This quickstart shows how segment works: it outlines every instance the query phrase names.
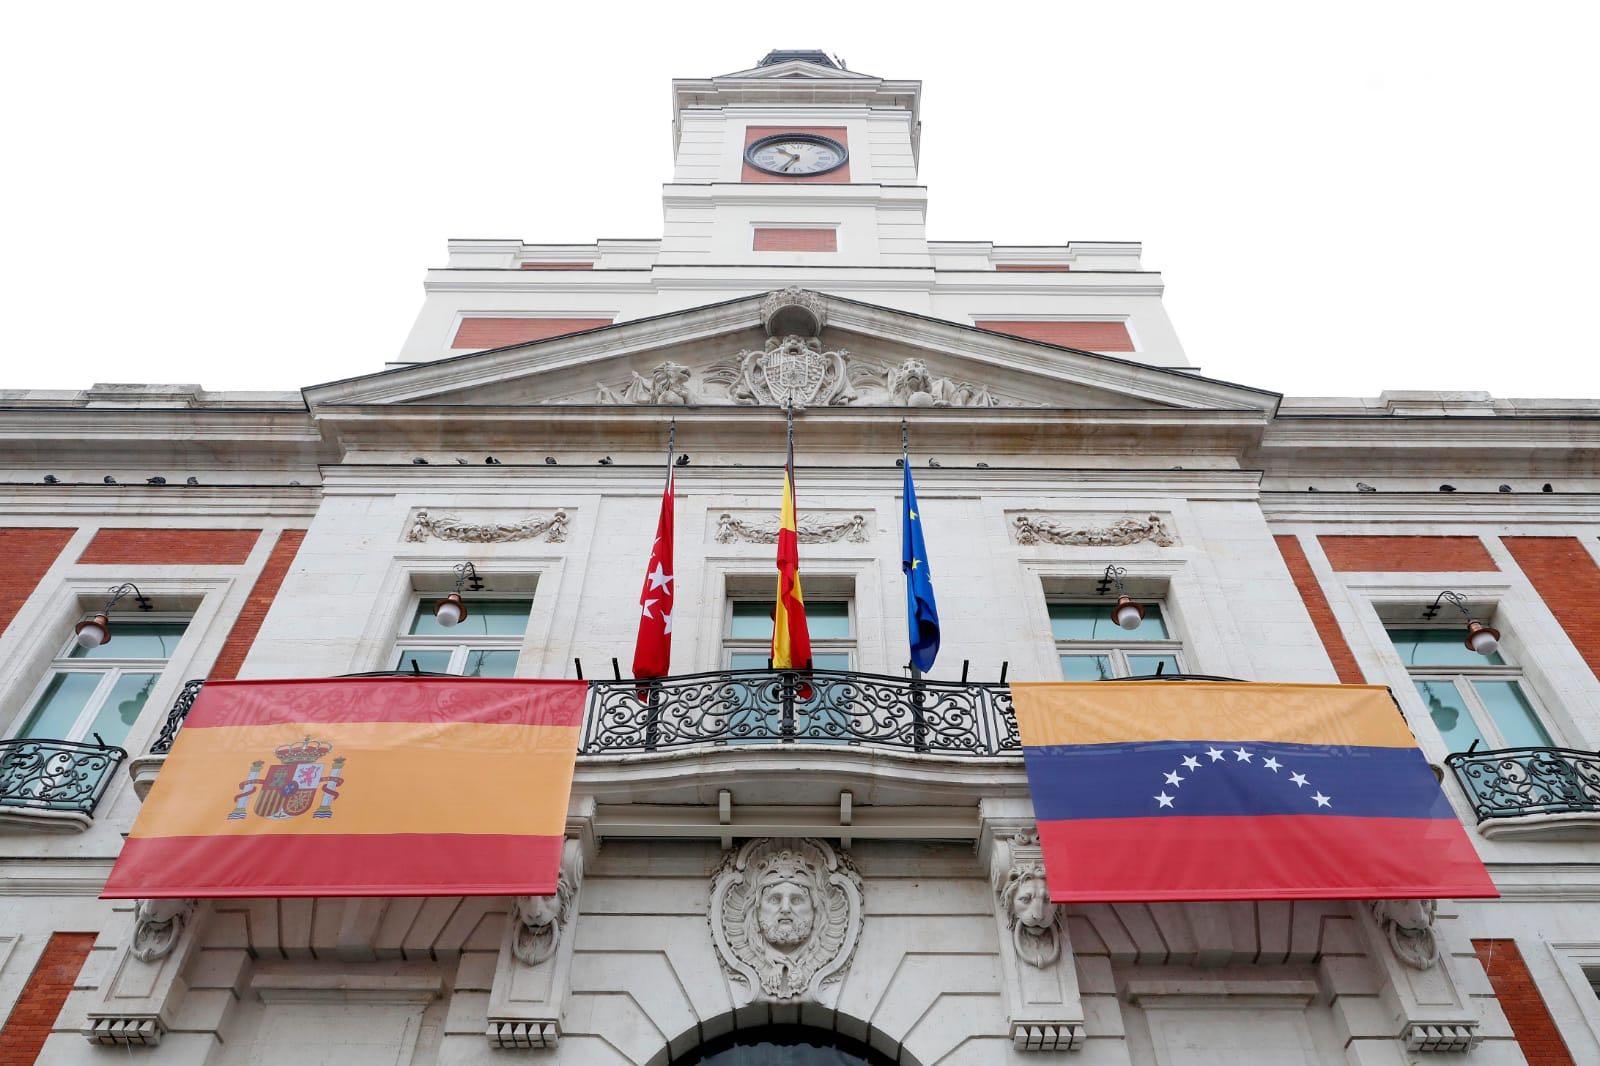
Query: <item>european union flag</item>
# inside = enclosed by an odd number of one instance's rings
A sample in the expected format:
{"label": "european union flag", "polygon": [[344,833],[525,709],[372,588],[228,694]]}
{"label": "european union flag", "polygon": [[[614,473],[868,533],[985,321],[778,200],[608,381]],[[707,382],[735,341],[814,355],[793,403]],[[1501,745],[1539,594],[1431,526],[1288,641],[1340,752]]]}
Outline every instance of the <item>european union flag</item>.
{"label": "european union flag", "polygon": [[919,510],[910,465],[907,461],[904,472],[904,507],[902,519],[902,565],[906,578],[907,611],[911,661],[919,671],[926,672],[933,666],[940,645],[940,627]]}

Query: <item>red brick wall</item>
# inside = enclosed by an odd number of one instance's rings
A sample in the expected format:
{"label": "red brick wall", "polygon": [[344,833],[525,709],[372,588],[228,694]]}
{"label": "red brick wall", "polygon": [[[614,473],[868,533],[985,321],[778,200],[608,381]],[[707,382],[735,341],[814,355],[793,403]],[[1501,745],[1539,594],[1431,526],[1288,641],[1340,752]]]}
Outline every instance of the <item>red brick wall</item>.
{"label": "red brick wall", "polygon": [[1072,268],[1067,264],[999,263],[995,265],[995,271],[1006,272],[1067,272]]}
{"label": "red brick wall", "polygon": [[1472,943],[1529,1066],[1574,1066],[1574,1061],[1513,939],[1474,939]]}
{"label": "red brick wall", "polygon": [[292,529],[282,531],[232,628],[216,661],[208,675],[208,679],[232,679],[236,677],[280,588],[305,536],[305,530]]}
{"label": "red brick wall", "polygon": [[753,251],[837,252],[837,234],[833,228],[755,228]]}
{"label": "red brick wall", "polygon": [[244,563],[261,533],[255,529],[123,528],[100,529],[80,556],[77,562],[88,564],[183,564],[236,565]]}
{"label": "red brick wall", "polygon": [[1068,347],[1101,352],[1131,352],[1135,349],[1125,324],[1119,321],[1040,321],[1018,320],[980,320],[974,323],[979,328]]}
{"label": "red brick wall", "polygon": [[1298,538],[1293,535],[1276,535],[1274,539],[1312,620],[1316,624],[1323,643],[1341,684],[1363,684],[1365,679],[1337,623],[1324,593],[1313,572]]}
{"label": "red brick wall", "polygon": [[492,348],[538,340],[610,325],[613,320],[608,318],[534,318],[476,316],[464,317],[451,344],[452,349],[479,349]]}
{"label": "red brick wall", "polygon": [[93,933],[58,932],[53,934],[0,1032],[0,1066],[33,1066],[96,939]]}
{"label": "red brick wall", "polygon": [[[770,174],[753,167],[747,162],[743,162],[741,180],[747,183],[801,183],[810,182],[833,183],[850,183],[850,163],[848,159],[841,167],[823,174],[807,175],[782,175]],[[746,129],[745,148],[762,138],[770,135],[807,133],[830,138],[848,149],[847,129],[841,126],[800,126],[778,127],[753,126]]]}
{"label": "red brick wall", "polygon": [[1474,571],[1494,571],[1498,568],[1479,538],[1468,536],[1371,536],[1338,535],[1319,537],[1320,543],[1333,569],[1340,572],[1403,572],[1408,573]]}
{"label": "red brick wall", "polygon": [[520,265],[520,269],[527,270],[589,270],[594,268],[594,264],[590,262],[525,262]]}
{"label": "red brick wall", "polygon": [[1600,678],[1600,569],[1579,540],[1567,537],[1503,537],[1502,541],[1593,672]]}
{"label": "red brick wall", "polygon": [[75,530],[70,528],[53,528],[8,527],[0,529],[0,558],[5,562],[0,568],[0,636],[4,633],[12,620],[63,549]]}

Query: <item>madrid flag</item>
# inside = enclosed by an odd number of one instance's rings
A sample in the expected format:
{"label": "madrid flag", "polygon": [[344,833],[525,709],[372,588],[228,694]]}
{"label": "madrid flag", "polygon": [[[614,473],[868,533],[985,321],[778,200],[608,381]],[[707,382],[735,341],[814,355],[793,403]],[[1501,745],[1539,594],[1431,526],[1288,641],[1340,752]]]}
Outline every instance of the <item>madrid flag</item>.
{"label": "madrid flag", "polygon": [[1051,896],[1057,902],[1495,897],[1499,894],[1388,691],[1380,686],[1310,685],[1156,681],[1011,685]]}
{"label": "madrid flag", "polygon": [[663,494],[657,529],[640,598],[641,611],[632,672],[636,678],[661,678],[670,672],[674,586],[673,581],[674,479],[669,465],[666,485]]}
{"label": "madrid flag", "polygon": [[587,687],[583,682],[423,677],[371,677],[304,680],[207,682],[194,704],[108,878],[102,898],[375,896],[548,895],[555,892],[577,744]]}

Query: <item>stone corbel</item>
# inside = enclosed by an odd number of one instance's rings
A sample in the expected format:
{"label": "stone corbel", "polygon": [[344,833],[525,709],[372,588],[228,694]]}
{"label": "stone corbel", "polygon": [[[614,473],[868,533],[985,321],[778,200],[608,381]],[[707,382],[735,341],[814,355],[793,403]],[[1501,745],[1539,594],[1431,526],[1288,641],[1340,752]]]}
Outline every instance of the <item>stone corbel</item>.
{"label": "stone corbel", "polygon": [[159,1045],[189,988],[182,974],[198,945],[200,931],[209,912],[209,903],[190,899],[138,900],[133,912],[131,929],[99,990],[99,999],[87,1012],[87,1024],[82,1033],[91,1043],[126,1046]]}
{"label": "stone corbel", "polygon": [[557,891],[553,896],[528,896],[515,898],[496,965],[487,1014],[486,1036],[491,1047],[509,1049],[555,1048],[559,1041],[561,1016],[567,990],[584,865],[584,846],[580,839],[565,840]]}
{"label": "stone corbel", "polygon": [[1451,953],[1442,946],[1444,931],[1435,924],[1437,902],[1430,900],[1375,900],[1353,903],[1368,949],[1382,979],[1380,1001],[1386,1016],[1411,1052],[1462,1052],[1472,1050],[1483,1038],[1479,1015],[1451,972]]}
{"label": "stone corbel", "polygon": [[1047,883],[1037,833],[1031,826],[1012,830],[995,838],[988,848],[1000,953],[1000,966],[1013,1044],[1018,1051],[1065,1051],[1081,1049],[1084,1038],[1084,1015],[1076,965],[1062,909],[1049,900]]}

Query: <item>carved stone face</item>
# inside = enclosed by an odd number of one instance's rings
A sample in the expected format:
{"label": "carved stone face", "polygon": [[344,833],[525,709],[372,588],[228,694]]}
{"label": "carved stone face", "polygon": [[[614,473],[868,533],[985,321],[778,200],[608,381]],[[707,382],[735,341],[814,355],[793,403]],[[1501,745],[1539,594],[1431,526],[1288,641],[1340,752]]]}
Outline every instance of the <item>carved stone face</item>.
{"label": "carved stone face", "polygon": [[1403,930],[1410,932],[1427,929],[1432,925],[1431,901],[1413,899],[1384,901],[1381,917],[1386,917]]}
{"label": "carved stone face", "polygon": [[931,376],[926,364],[919,360],[909,359],[901,366],[901,379],[908,391],[919,392],[928,392],[931,388]]}
{"label": "carved stone face", "polygon": [[1011,915],[1017,923],[1030,930],[1040,930],[1053,926],[1057,913],[1057,905],[1050,901],[1045,880],[1037,876],[1026,876],[1018,882],[1011,897],[1010,905]]}
{"label": "carved stone face", "polygon": [[548,896],[535,896],[521,897],[517,903],[521,919],[525,924],[534,927],[545,927],[556,921],[560,913],[560,895],[553,894]]}
{"label": "carved stone face", "polygon": [[811,936],[814,920],[814,909],[809,890],[800,883],[787,881],[778,881],[762,886],[757,917],[759,929],[767,942],[781,949],[788,949],[804,943]]}

